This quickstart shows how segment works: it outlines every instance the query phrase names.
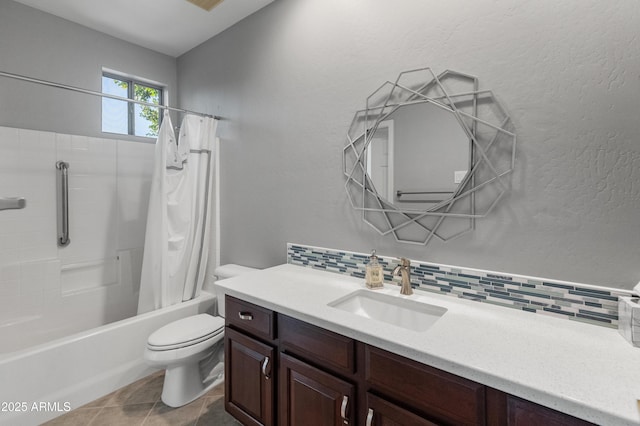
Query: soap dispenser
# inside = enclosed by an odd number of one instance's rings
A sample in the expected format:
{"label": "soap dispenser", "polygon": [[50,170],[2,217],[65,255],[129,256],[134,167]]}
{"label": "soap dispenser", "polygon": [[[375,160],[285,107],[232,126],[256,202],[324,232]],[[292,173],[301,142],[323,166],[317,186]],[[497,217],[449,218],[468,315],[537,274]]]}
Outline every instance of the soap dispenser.
{"label": "soap dispenser", "polygon": [[366,287],[370,289],[378,289],[383,288],[383,280],[384,274],[382,266],[378,263],[378,258],[375,253],[377,252],[372,249],[372,253],[366,266],[365,281]]}

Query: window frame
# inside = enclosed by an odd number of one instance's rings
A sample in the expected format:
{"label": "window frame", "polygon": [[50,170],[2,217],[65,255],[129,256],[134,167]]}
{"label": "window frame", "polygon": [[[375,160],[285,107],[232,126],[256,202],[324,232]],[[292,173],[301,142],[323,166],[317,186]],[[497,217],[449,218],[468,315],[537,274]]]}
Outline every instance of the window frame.
{"label": "window frame", "polygon": [[[135,118],[136,120],[135,109],[136,102],[135,95],[135,85],[147,87],[158,91],[158,124],[161,125],[163,119],[162,108],[164,105],[166,87],[158,83],[151,83],[142,79],[129,76],[106,70],[103,70],[101,76],[101,92],[102,90],[102,79],[106,77],[115,80],[121,81],[127,83],[127,99],[131,100],[127,102],[127,133],[108,132],[103,130],[102,133],[125,135],[150,139],[158,137],[156,136],[141,136],[135,134]],[[102,109],[101,116],[101,124],[103,121],[104,109]]]}

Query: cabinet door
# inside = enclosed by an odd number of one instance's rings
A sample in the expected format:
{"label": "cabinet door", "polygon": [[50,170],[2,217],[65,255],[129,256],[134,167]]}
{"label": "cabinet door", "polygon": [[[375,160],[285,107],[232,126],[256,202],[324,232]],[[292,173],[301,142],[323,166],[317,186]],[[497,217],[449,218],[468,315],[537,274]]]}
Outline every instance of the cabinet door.
{"label": "cabinet door", "polygon": [[356,424],[353,417],[355,412],[355,386],[345,381],[281,352],[280,357],[280,425],[287,426],[327,426]]}
{"label": "cabinet door", "polygon": [[262,425],[269,426],[274,425],[274,409],[275,379],[272,377],[274,373],[274,360],[275,349],[227,327],[225,331],[225,406],[226,410],[245,425]]}
{"label": "cabinet door", "polygon": [[437,426],[436,424],[420,417],[415,414],[370,393],[367,393],[367,409],[366,426]]}

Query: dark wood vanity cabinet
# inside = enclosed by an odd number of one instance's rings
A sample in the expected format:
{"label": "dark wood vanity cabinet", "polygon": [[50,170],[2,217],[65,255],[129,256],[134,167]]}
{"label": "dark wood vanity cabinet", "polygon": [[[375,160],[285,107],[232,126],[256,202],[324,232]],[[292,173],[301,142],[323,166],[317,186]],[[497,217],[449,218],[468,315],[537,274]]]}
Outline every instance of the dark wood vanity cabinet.
{"label": "dark wood vanity cabinet", "polygon": [[277,346],[274,340],[275,314],[269,310],[235,299],[227,297],[226,303],[225,354],[225,409],[245,425],[259,425],[272,426],[276,424],[275,398],[276,394],[276,378]]}
{"label": "dark wood vanity cabinet", "polygon": [[231,297],[226,296],[225,373],[225,409],[245,425],[318,426],[340,425],[383,426],[483,425],[494,426],[583,426],[589,423],[488,387],[476,382],[451,374],[304,322]]}

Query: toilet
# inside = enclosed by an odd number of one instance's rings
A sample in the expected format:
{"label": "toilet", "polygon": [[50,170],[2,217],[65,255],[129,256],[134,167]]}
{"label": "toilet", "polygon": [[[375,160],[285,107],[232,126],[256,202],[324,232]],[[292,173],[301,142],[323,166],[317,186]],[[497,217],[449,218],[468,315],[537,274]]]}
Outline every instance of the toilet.
{"label": "toilet", "polygon": [[[155,331],[149,336],[144,354],[144,359],[148,365],[166,369],[161,400],[170,407],[180,407],[196,399],[221,382],[223,378],[223,367],[222,363],[224,355],[223,339],[225,322],[223,317],[206,314],[199,314],[172,322]],[[229,264],[217,267],[214,273],[218,280],[229,278],[252,271],[256,269],[234,264]]]}

